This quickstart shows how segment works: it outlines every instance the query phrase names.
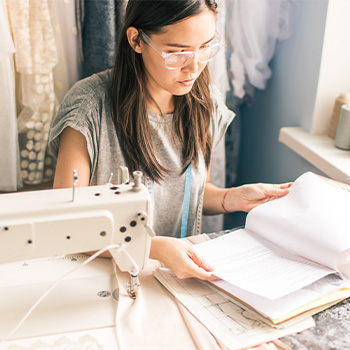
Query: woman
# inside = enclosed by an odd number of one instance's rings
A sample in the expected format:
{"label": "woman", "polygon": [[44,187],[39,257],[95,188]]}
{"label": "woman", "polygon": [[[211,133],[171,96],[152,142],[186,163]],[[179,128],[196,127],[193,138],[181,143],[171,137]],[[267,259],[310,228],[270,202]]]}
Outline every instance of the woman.
{"label": "woman", "polygon": [[114,68],[92,76],[77,83],[64,99],[52,127],[50,138],[50,148],[57,158],[54,188],[71,187],[72,169],[77,169],[79,176],[79,186],[107,183],[111,173],[117,173],[118,166],[126,165],[130,171],[139,170],[143,172],[154,202],[154,229],[158,236],[152,239],[150,257],[164,262],[181,278],[194,276],[203,279],[212,279],[211,268],[197,256],[190,246],[177,238],[183,235],[191,235],[200,232],[200,214],[213,214],[237,211],[248,211],[260,203],[285,195],[289,190],[287,185],[256,184],[221,190],[210,183],[210,163],[212,150],[223,136],[234,114],[226,108],[216,89],[211,86],[207,62],[212,59],[223,45],[215,31],[216,11],[217,6],[214,0],[156,1],[129,0],[124,24],[118,42]]}

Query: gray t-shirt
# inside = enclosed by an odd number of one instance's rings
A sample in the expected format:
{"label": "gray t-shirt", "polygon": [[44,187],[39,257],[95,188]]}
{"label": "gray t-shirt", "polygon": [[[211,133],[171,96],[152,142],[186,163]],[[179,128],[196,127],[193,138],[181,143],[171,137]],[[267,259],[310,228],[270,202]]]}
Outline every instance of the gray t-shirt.
{"label": "gray t-shirt", "polygon": [[[107,70],[77,82],[65,97],[54,120],[50,134],[49,147],[53,155],[57,157],[59,148],[59,137],[64,128],[68,126],[80,132],[85,136],[91,164],[90,185],[98,185],[108,183],[111,173],[117,174],[119,166],[126,165],[115,130],[112,118],[109,89],[111,77],[111,70]],[[149,110],[149,117],[152,136],[161,164],[172,171],[161,184],[152,183],[147,176],[145,181],[152,194],[154,211],[153,228],[157,235],[180,237],[182,212],[184,198],[185,174],[180,174],[183,166],[180,144],[172,136],[172,114],[161,116]],[[197,168],[192,165],[191,174],[190,200],[187,231],[187,235],[201,233],[200,223],[202,202],[207,171],[203,157],[201,156]],[[217,89],[211,87],[211,93],[214,105],[214,111],[211,126],[214,148],[225,133],[228,126],[234,117],[234,113],[227,108]]]}

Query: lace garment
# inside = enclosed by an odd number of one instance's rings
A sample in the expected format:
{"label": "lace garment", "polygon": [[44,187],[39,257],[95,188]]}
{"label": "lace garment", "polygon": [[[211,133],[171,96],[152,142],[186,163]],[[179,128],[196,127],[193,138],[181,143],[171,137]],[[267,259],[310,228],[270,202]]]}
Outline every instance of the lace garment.
{"label": "lace garment", "polygon": [[[18,133],[21,162],[21,174],[24,184],[37,184],[52,179],[54,171],[50,166],[52,159],[47,154],[47,144],[49,130],[57,102],[54,89],[53,75],[52,71],[58,60],[54,34],[47,0],[8,0],[9,15],[13,33],[14,42],[16,50],[15,56],[16,70],[19,74],[17,90],[17,103],[19,107],[18,124]],[[45,169],[45,158],[47,163]]]}

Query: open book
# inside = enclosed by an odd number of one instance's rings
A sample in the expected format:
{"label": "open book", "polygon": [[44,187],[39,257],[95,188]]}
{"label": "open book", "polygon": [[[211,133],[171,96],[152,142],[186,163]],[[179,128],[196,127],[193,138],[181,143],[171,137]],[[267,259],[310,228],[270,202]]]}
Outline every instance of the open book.
{"label": "open book", "polygon": [[253,209],[247,216],[245,228],[195,246],[196,251],[216,269],[212,272],[221,279],[211,283],[267,319],[271,323],[277,325],[299,316],[317,312],[350,296],[350,285],[348,279],[350,275],[350,193],[328,181],[324,180],[313,173],[308,172],[299,177],[293,184],[288,195],[261,205]]}

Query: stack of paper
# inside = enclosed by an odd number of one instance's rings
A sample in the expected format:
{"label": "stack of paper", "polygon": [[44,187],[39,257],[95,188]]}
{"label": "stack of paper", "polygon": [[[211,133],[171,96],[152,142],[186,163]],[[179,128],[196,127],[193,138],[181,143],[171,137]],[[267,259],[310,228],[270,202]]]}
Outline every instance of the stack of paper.
{"label": "stack of paper", "polygon": [[221,237],[195,246],[198,253],[215,268],[214,274],[222,280],[212,282],[215,286],[265,318],[274,325],[280,325],[291,320],[315,313],[350,296],[350,285],[348,280],[350,273],[350,193],[330,183],[311,173],[306,173],[296,180],[287,196],[266,203],[255,208],[248,214],[245,229],[238,230]]}

